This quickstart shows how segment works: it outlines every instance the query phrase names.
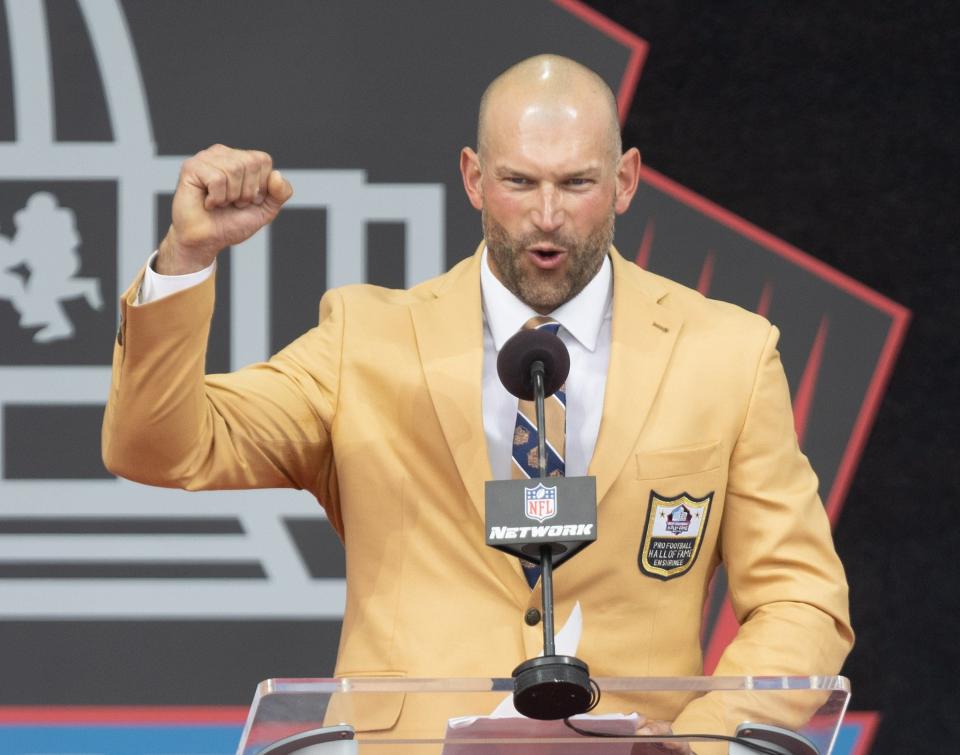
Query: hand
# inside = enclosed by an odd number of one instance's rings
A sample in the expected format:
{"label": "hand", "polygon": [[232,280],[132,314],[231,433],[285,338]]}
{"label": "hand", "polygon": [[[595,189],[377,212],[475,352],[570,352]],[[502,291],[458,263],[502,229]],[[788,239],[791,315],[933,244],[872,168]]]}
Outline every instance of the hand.
{"label": "hand", "polygon": [[172,224],[160,246],[156,267],[157,273],[175,275],[198,271],[208,266],[225,247],[241,243],[275,219],[283,204],[294,194],[292,187],[273,166],[272,159],[266,152],[234,149],[221,145],[214,145],[184,162],[173,201]]}
{"label": "hand", "polygon": [[[665,753],[678,753],[682,755],[694,755],[688,743],[679,740],[669,741],[644,744],[635,744],[631,750],[631,755],[661,755]],[[668,735],[673,734],[671,724],[666,721],[647,719],[642,721],[636,732],[637,735],[656,736]]]}

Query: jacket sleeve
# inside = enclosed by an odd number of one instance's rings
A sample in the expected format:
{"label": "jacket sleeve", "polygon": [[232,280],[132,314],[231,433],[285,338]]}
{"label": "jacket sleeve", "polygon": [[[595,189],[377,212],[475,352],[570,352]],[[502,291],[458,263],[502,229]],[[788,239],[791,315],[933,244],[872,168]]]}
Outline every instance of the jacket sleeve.
{"label": "jacket sleeve", "polygon": [[226,375],[204,375],[207,339],[214,305],[214,277],[201,284],[148,304],[133,307],[140,279],[121,297],[121,322],[113,357],[112,381],[103,423],[102,450],[105,466],[115,474],[141,483],[192,490],[285,487],[310,489],[321,501],[334,528],[341,530],[330,434],[337,402],[343,322],[342,300],[331,292],[321,302],[320,324],[269,360]]}
{"label": "jacket sleeve", "polygon": [[[817,492],[818,480],[798,445],[787,383],[777,350],[778,330],[771,326],[760,356],[741,431],[732,451],[721,533],[721,557],[727,573],[731,603],[740,628],[735,638],[723,653],[714,672],[715,676],[798,675],[836,675],[853,643],[845,575],[833,545],[829,522]],[[675,721],[676,731],[721,731],[729,734],[743,720],[778,722],[789,727],[801,726],[823,701],[824,695],[785,694],[778,696],[708,695],[690,704]],[[709,746],[700,745],[694,749],[709,753]]]}

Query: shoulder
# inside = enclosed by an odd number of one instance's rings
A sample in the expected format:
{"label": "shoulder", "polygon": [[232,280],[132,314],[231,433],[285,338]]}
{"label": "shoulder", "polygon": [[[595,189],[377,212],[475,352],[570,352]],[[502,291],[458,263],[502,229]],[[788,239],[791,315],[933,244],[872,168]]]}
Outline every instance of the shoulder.
{"label": "shoulder", "polygon": [[654,302],[656,307],[669,312],[681,323],[678,344],[698,350],[701,354],[714,355],[725,354],[727,363],[740,359],[755,361],[771,338],[776,339],[778,331],[767,319],[732,303],[709,298],[697,291],[672,280],[645,270],[630,262],[621,258],[615,266],[617,277],[629,285],[620,288],[643,296]]}
{"label": "shoulder", "polygon": [[448,288],[473,273],[477,263],[473,257],[468,257],[455,265],[448,271],[406,289],[397,289],[368,284],[353,284],[330,289],[325,293],[323,297],[336,297],[352,304],[381,304],[385,306],[404,306],[434,299]]}
{"label": "shoulder", "polygon": [[771,325],[766,318],[731,303],[707,297],[695,290],[670,279],[643,269],[630,261],[620,258],[615,266],[617,275],[630,280],[633,286],[642,290],[660,305],[679,314],[692,325],[714,326],[721,328],[745,328],[749,331],[768,331]]}
{"label": "shoulder", "polygon": [[663,279],[669,295],[661,302],[665,306],[676,309],[680,312],[691,329],[705,329],[712,334],[728,333],[732,336],[761,338],[765,338],[772,326],[766,318],[729,302],[707,297],[695,290],[675,282]]}
{"label": "shoulder", "polygon": [[479,276],[475,257],[468,257],[457,264],[447,272],[406,289],[396,289],[368,284],[353,284],[330,289],[323,296],[320,303],[320,320],[339,315],[353,319],[374,320],[385,323],[397,318],[406,321],[410,307],[431,301],[454,288],[468,286],[473,279],[479,291]]}

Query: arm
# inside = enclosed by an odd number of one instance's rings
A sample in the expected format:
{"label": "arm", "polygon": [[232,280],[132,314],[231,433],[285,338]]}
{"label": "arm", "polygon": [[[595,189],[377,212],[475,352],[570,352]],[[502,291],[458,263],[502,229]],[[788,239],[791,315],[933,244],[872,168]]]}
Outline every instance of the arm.
{"label": "arm", "polygon": [[142,483],[195,490],[276,487],[307,488],[321,499],[335,528],[339,522],[329,437],[339,384],[338,370],[342,312],[339,296],[331,292],[322,300],[320,324],[263,364],[254,365],[230,374],[205,376],[203,369],[207,334],[213,307],[213,278],[197,286],[144,306],[129,306],[138,286],[132,286],[121,302],[124,323],[114,353],[112,384],[104,420],[102,446],[104,462],[113,473]]}
{"label": "arm", "polygon": [[[214,302],[212,275],[199,284],[153,302],[134,307],[140,279],[121,298],[121,325],[114,351],[112,385],[104,419],[102,448],[105,465],[114,473],[143,483],[191,489],[269,487],[307,487],[324,501],[335,527],[339,524],[329,448],[329,430],[336,401],[342,316],[339,297],[331,294],[321,305],[321,324],[267,362],[227,375],[204,376],[205,349]],[[165,274],[185,274],[208,267],[223,247],[243,241],[273,219],[292,191],[263,153],[244,153],[215,146],[185,163],[174,199],[173,223],[159,250],[156,269]]]}
{"label": "arm", "polygon": [[[833,547],[829,523],[817,492],[817,478],[797,444],[787,383],[776,347],[779,331],[771,327],[761,353],[741,432],[733,449],[721,532],[721,550],[729,581],[729,595],[741,629],[724,652],[714,673],[718,676],[771,675],[830,675],[838,673],[854,639],[849,620],[847,585],[843,569]],[[734,700],[710,694],[688,705],[675,722],[676,731],[730,731],[738,722],[738,710],[725,710]],[[788,699],[799,701],[805,696],[783,697],[784,705],[768,712],[790,726],[800,726],[817,706],[801,705],[802,710],[786,703]],[[749,710],[742,710],[743,718],[750,718]]]}

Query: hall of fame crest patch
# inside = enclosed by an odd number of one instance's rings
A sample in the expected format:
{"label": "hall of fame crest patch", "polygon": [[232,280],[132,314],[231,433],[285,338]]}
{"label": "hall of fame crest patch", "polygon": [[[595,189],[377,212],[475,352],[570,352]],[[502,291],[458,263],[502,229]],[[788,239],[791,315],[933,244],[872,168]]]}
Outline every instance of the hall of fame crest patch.
{"label": "hall of fame crest patch", "polygon": [[667,580],[685,574],[695,563],[706,527],[714,492],[710,492],[701,498],[694,498],[685,492],[672,498],[663,497],[655,491],[651,491],[647,517],[638,557],[639,569],[646,575],[663,580]]}

